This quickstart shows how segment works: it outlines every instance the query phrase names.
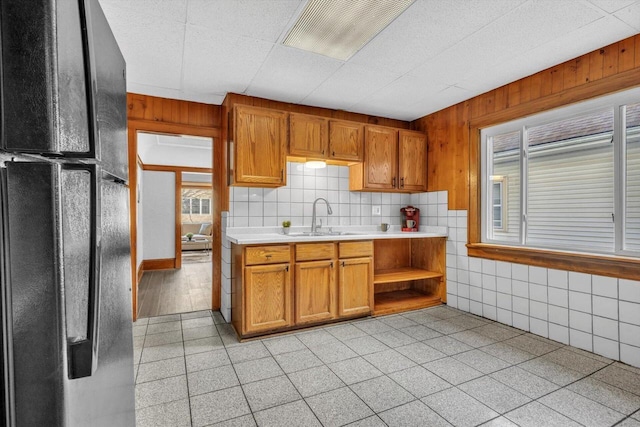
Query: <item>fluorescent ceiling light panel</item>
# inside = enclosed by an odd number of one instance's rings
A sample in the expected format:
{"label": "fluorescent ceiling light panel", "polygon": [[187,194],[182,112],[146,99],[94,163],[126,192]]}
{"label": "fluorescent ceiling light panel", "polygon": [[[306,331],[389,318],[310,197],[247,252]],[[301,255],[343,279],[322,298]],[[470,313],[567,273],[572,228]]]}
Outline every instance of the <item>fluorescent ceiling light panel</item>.
{"label": "fluorescent ceiling light panel", "polygon": [[290,46],[341,60],[346,61],[411,5],[414,0],[309,0],[301,15],[283,42],[284,45]]}

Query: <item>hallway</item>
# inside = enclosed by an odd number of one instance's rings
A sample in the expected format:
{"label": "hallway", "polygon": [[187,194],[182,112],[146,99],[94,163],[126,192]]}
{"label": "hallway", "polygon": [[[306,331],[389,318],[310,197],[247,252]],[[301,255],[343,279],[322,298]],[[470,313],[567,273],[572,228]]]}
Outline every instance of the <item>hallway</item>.
{"label": "hallway", "polygon": [[187,262],[183,257],[183,264],[181,269],[173,270],[161,270],[145,272],[139,285],[138,318],[152,317],[170,314],[183,313],[211,309],[212,266],[209,257],[209,262]]}

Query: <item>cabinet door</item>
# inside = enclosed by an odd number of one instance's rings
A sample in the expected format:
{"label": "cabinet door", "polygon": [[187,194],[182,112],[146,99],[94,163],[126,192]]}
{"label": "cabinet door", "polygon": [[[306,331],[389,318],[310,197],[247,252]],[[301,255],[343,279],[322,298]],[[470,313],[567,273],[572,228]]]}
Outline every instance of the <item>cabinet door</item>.
{"label": "cabinet door", "polygon": [[352,122],[335,120],[330,120],[329,127],[330,132],[329,137],[329,158],[337,160],[358,161],[363,161],[363,133],[364,125]]}
{"label": "cabinet door", "polygon": [[319,261],[298,263],[295,267],[295,292],[296,296],[295,319],[296,324],[315,322],[333,319],[337,314],[337,303],[335,271],[334,265],[336,261],[330,260],[325,261]]}
{"label": "cabinet door", "polygon": [[426,135],[422,133],[406,131],[400,130],[399,135],[399,189],[409,191],[427,191],[427,146]]}
{"label": "cabinet door", "polygon": [[396,129],[373,126],[365,126],[365,150],[364,173],[364,189],[392,189],[397,188],[397,168],[398,164],[397,137],[398,133]]}
{"label": "cabinet door", "polygon": [[368,314],[374,309],[373,290],[373,262],[370,256],[365,258],[359,258],[340,260],[339,273],[339,316],[349,316],[359,314]]}
{"label": "cabinet door", "polygon": [[285,169],[286,161],[286,145],[287,133],[286,124],[287,112],[245,106],[235,106],[234,111],[234,137],[233,184],[249,184],[253,186],[274,187],[286,185]]}
{"label": "cabinet door", "polygon": [[244,333],[251,333],[285,327],[292,325],[292,301],[290,264],[285,264],[245,267],[244,287],[245,299],[245,328]]}
{"label": "cabinet door", "polygon": [[290,131],[289,138],[289,154],[317,158],[324,158],[328,149],[328,142],[329,122],[326,118],[301,114],[290,113],[289,127]]}

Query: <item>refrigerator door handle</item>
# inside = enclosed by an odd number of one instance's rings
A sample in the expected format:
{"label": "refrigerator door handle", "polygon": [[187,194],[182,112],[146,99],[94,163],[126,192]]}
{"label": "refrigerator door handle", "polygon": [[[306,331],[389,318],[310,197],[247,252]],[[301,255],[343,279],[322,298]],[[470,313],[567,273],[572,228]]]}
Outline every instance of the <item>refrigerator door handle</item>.
{"label": "refrigerator door handle", "polygon": [[66,164],[61,167],[67,170],[84,170],[89,172],[91,176],[90,195],[90,264],[88,282],[87,317],[86,322],[86,337],[67,337],[68,355],[68,371],[70,380],[90,376],[96,371],[98,362],[98,347],[100,292],[101,235],[100,216],[100,185],[102,174],[101,169],[98,165],[84,164]]}

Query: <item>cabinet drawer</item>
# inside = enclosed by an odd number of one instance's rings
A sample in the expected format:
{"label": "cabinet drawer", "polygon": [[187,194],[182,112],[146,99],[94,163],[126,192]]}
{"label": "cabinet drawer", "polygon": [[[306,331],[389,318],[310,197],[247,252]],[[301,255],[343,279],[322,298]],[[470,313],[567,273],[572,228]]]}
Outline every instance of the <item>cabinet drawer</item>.
{"label": "cabinet drawer", "polygon": [[339,258],[344,258],[365,257],[373,255],[373,241],[360,241],[358,242],[339,242]]}
{"label": "cabinet drawer", "polygon": [[269,246],[247,247],[245,254],[245,265],[268,264],[277,263],[290,262],[290,249],[288,245],[279,245],[275,246]]}
{"label": "cabinet drawer", "polygon": [[335,247],[334,243],[310,243],[306,244],[296,244],[295,251],[296,255],[295,256],[297,261],[322,260],[335,258]]}

